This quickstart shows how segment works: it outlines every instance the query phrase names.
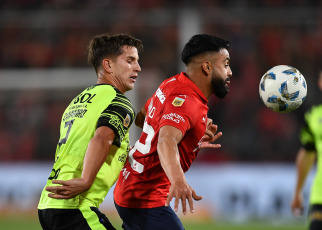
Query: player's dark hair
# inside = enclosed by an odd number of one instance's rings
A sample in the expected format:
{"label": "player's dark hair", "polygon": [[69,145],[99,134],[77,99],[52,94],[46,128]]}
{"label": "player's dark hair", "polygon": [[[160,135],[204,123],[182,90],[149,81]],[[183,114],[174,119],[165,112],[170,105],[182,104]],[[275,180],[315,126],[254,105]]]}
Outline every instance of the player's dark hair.
{"label": "player's dark hair", "polygon": [[123,50],[123,46],[136,47],[140,54],[143,50],[143,45],[141,40],[137,39],[130,35],[124,34],[117,34],[113,35],[109,34],[100,34],[102,35],[97,35],[93,37],[88,46],[88,63],[92,65],[97,73],[98,68],[101,64],[102,60],[107,57],[113,58],[122,54]]}
{"label": "player's dark hair", "polygon": [[211,35],[203,34],[199,34],[192,36],[188,42],[186,44],[183,49],[181,56],[182,61],[187,65],[191,60],[193,57],[206,52],[213,51],[218,52],[222,49],[228,49],[230,45],[229,43],[230,42],[225,40]]}

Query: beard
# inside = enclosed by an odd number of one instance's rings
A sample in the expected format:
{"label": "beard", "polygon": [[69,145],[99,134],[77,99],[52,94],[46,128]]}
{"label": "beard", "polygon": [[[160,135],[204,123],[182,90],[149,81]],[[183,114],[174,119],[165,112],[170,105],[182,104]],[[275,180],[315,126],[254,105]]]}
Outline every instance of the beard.
{"label": "beard", "polygon": [[229,81],[230,79],[229,77],[224,80],[221,78],[217,77],[213,77],[211,82],[213,91],[216,96],[221,99],[225,97],[228,93],[229,92],[229,88],[226,84],[226,81]]}

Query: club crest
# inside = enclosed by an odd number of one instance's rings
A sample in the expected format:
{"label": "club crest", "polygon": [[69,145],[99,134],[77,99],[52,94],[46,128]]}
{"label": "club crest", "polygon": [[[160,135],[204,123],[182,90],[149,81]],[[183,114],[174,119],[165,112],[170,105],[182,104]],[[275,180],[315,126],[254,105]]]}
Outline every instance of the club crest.
{"label": "club crest", "polygon": [[130,115],[128,113],[126,117],[126,119],[125,117],[123,124],[125,128],[126,126],[126,129],[129,125],[131,121]]}
{"label": "club crest", "polygon": [[182,106],[183,102],[184,104],[185,99],[184,99],[177,97],[173,100],[172,104],[176,107]]}

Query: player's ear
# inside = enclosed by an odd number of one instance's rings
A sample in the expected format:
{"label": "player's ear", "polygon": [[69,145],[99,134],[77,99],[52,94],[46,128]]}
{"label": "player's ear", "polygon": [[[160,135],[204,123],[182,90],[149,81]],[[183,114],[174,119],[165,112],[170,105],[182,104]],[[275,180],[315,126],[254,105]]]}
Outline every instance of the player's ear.
{"label": "player's ear", "polygon": [[210,62],[206,61],[205,60],[202,64],[201,69],[202,67],[202,71],[207,77],[211,72],[211,67]]}
{"label": "player's ear", "polygon": [[112,63],[111,59],[109,59],[105,58],[104,60],[103,58],[102,64],[103,68],[108,72],[112,72]]}

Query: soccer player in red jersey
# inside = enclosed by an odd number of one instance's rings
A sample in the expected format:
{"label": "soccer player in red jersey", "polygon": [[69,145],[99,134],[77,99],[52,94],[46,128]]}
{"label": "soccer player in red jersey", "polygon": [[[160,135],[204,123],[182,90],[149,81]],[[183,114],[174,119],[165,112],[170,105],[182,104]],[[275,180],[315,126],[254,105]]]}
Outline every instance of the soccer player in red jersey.
{"label": "soccer player in red jersey", "polygon": [[[193,201],[202,199],[186,181],[184,174],[190,167],[192,163],[197,156],[202,144],[207,124],[207,98],[213,93],[219,98],[224,98],[229,91],[230,80],[232,73],[229,65],[230,59],[228,50],[229,42],[215,36],[203,34],[193,35],[182,51],[182,60],[186,65],[186,71],[164,81],[148,101],[137,117],[136,124],[140,126],[140,120],[144,121],[142,135],[129,153],[128,161],[120,173],[114,192],[115,205],[118,212],[123,221],[123,227],[128,230],[142,229],[151,230],[163,229],[170,230],[184,229],[181,222],[175,213],[178,209],[180,199],[183,213],[186,214],[188,202],[191,212],[194,212]],[[174,198],[174,212],[169,205],[172,198]]]}

